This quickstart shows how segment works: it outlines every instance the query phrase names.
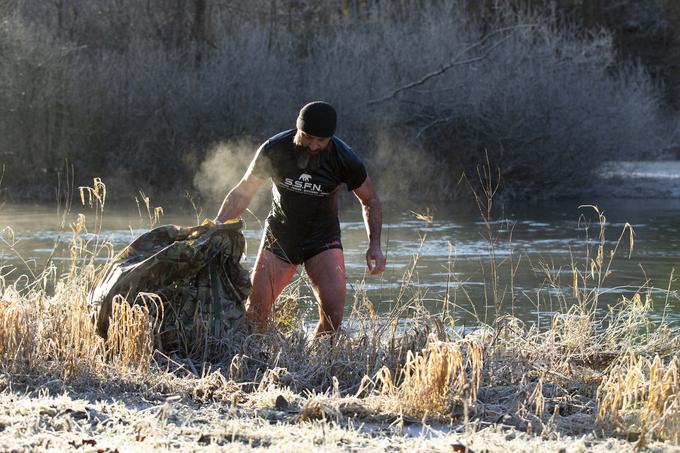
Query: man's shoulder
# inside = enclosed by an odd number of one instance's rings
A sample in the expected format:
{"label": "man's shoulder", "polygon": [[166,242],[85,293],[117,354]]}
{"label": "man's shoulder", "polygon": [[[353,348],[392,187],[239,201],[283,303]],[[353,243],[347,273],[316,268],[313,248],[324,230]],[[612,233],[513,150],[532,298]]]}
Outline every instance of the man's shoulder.
{"label": "man's shoulder", "polygon": [[267,139],[263,145],[264,148],[273,149],[282,146],[288,146],[292,144],[296,129],[289,129],[281,132]]}
{"label": "man's shoulder", "polygon": [[333,144],[335,160],[338,165],[338,170],[342,176],[343,180],[346,184],[348,190],[353,191],[363,183],[367,176],[365,166],[361,159],[352,149],[348,144],[338,137],[334,136],[332,140]]}
{"label": "man's shoulder", "polygon": [[332,140],[335,149],[339,157],[346,159],[361,160],[347,143],[338,137],[333,135]]}
{"label": "man's shoulder", "polygon": [[334,135],[332,138],[332,140],[335,146],[338,151],[350,151],[351,153],[351,148],[345,141],[338,137]]}

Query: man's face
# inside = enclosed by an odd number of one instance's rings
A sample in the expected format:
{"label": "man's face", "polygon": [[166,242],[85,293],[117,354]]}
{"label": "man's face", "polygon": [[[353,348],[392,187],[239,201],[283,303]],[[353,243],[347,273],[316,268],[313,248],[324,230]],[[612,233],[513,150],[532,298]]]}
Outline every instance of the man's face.
{"label": "man's face", "polygon": [[298,130],[294,141],[295,145],[300,149],[310,154],[315,155],[324,150],[328,145],[330,141],[331,137],[318,137],[310,135]]}

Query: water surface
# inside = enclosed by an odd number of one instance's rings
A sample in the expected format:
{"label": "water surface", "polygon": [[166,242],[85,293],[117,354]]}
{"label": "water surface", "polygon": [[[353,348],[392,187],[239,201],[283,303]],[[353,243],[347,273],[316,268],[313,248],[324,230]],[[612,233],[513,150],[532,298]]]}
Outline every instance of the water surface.
{"label": "water surface", "polygon": [[[600,285],[601,309],[637,292],[653,295],[655,320],[664,316],[680,324],[680,306],[674,269],[680,261],[680,200],[605,200],[599,204],[606,217],[604,240],[600,240],[600,226],[594,210],[570,201],[507,205],[487,223],[475,209],[449,206],[434,209],[431,221],[415,214],[431,214],[412,208],[386,205],[384,211],[383,244],[388,260],[386,272],[381,276],[367,275],[364,256],[368,241],[357,205],[349,206],[341,215],[348,284],[348,311],[354,300],[368,299],[381,312],[409,305],[416,299],[422,300],[431,312],[447,309],[459,322],[474,323],[477,319],[490,321],[497,311],[510,312],[527,321],[547,322],[555,311],[564,310],[563,303],[572,304],[573,265],[583,272],[588,269],[600,243],[604,244],[605,264],[623,232],[623,238],[609,269],[611,273]],[[51,260],[63,271],[70,261],[69,245],[73,235],[70,226],[81,212],[85,215],[88,231],[81,235],[92,246],[108,241],[116,251],[147,230],[152,223],[148,215],[133,207],[107,209],[104,214],[100,234],[96,235],[94,210],[76,206],[65,216],[53,206],[5,206],[0,210],[0,227],[5,229],[0,258],[5,265],[1,272],[9,282],[20,273],[39,273]],[[258,219],[247,213],[244,234],[248,243],[243,265],[252,267],[262,231]],[[166,207],[160,222],[193,226],[200,217],[188,209]],[[315,307],[306,282],[302,279],[304,307],[312,320]],[[629,235],[626,224],[634,230],[634,247],[629,259]],[[266,211],[256,213],[261,220]]]}

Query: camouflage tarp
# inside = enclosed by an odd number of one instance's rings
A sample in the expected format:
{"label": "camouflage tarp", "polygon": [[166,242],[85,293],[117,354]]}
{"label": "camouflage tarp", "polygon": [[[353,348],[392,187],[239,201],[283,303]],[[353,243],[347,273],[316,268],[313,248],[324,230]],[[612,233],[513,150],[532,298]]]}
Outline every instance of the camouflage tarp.
{"label": "camouflage tarp", "polygon": [[[106,339],[114,300],[117,295],[123,296],[129,303],[147,304],[160,323],[156,338],[156,347],[165,352],[175,352],[188,356],[205,356],[208,347],[245,328],[244,306],[250,287],[248,272],[239,263],[245,247],[245,240],[240,231],[242,222],[220,225],[207,221],[197,227],[181,227],[174,225],[161,226],[141,235],[116,256],[104,269],[91,295],[91,301],[99,306],[97,321],[97,332]],[[138,297],[138,293],[154,293],[161,297],[162,307],[156,307],[148,303],[148,298]]]}

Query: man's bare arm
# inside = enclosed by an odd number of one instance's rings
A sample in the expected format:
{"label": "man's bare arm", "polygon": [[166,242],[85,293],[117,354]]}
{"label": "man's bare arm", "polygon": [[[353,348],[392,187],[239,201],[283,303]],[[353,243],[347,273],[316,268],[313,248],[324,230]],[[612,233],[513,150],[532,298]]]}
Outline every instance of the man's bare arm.
{"label": "man's bare arm", "polygon": [[255,176],[251,173],[247,172],[237,185],[229,192],[225,198],[215,219],[215,222],[221,223],[239,216],[245,211],[254,196],[262,185],[264,180]]}
{"label": "man's bare arm", "polygon": [[382,252],[380,242],[381,238],[382,220],[382,214],[380,202],[375,191],[370,177],[366,177],[365,181],[361,186],[354,190],[354,194],[362,204],[363,216],[369,241],[369,246],[366,255],[367,266],[371,274],[378,274],[384,271],[385,265],[385,258]]}

